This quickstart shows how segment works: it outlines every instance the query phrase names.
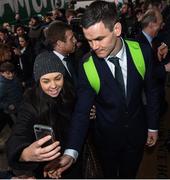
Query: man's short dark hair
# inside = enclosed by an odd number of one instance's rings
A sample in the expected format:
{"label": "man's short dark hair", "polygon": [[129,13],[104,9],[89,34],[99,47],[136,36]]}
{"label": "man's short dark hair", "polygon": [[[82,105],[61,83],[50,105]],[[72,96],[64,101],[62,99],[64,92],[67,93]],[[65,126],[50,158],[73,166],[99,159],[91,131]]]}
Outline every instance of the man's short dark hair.
{"label": "man's short dark hair", "polygon": [[53,47],[55,43],[59,40],[65,42],[66,40],[65,35],[66,31],[71,30],[71,27],[67,24],[63,22],[59,21],[55,21],[51,23],[48,28],[46,34],[46,38],[49,43],[50,43]]}
{"label": "man's short dark hair", "polygon": [[105,27],[112,31],[115,24],[118,20],[117,11],[116,6],[114,2],[108,2],[104,1],[100,0],[102,1],[95,1],[90,4],[86,9],[82,17],[81,22],[82,27],[86,29],[87,28],[95,24],[95,23],[99,23],[101,20],[104,23]]}
{"label": "man's short dark hair", "polygon": [[25,28],[24,25],[20,24],[16,24],[18,25],[15,25],[14,30],[15,34],[17,30],[19,28],[22,28],[25,32]]}

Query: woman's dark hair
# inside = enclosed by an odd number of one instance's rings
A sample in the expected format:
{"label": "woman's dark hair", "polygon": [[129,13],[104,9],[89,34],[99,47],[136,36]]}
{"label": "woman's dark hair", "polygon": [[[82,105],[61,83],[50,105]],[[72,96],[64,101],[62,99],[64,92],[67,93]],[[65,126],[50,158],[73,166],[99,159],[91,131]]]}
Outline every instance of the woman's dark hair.
{"label": "woman's dark hair", "polygon": [[95,1],[89,5],[86,9],[81,19],[81,23],[82,27],[86,29],[87,28],[95,24],[95,23],[99,23],[101,20],[104,23],[105,27],[112,31],[115,24],[118,20],[117,12],[115,3],[111,2],[101,1]]}

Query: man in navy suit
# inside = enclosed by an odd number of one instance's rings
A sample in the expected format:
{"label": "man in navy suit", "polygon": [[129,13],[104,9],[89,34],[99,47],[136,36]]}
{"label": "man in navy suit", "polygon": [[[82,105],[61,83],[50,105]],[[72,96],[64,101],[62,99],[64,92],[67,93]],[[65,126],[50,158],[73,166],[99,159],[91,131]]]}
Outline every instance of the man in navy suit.
{"label": "man in navy suit", "polygon": [[[170,63],[168,59],[165,59],[166,55],[167,54],[161,54],[164,56],[159,56],[159,50],[161,49],[165,52],[167,52],[168,48],[163,42],[157,49],[157,39],[155,43],[155,39],[157,36],[162,26],[163,20],[161,13],[156,9],[148,9],[150,10],[146,11],[141,20],[142,29],[141,33],[137,36],[137,40],[141,43],[146,44],[153,50],[154,58],[154,62],[155,66],[154,71],[154,76],[156,77],[159,84],[160,89],[161,107],[160,115],[164,114],[166,112],[167,108],[167,104],[165,98],[165,85],[167,72],[170,72]],[[159,59],[162,58],[163,58],[163,60]],[[155,44],[156,44],[156,46],[154,45]],[[158,53],[158,58],[157,56]]]}
{"label": "man in navy suit", "polygon": [[53,53],[55,54],[59,61],[61,61],[63,65],[65,68],[66,74],[64,78],[65,78],[65,80],[69,82],[74,88],[75,90],[76,84],[76,74],[73,65],[73,58],[72,60],[69,56],[69,54],[74,52],[75,50],[77,41],[71,28],[69,25],[63,22],[59,21],[53,21],[49,26],[46,32],[46,38],[48,42],[52,47],[53,49]]}
{"label": "man in navy suit", "polygon": [[[80,65],[78,95],[78,99],[73,116],[68,140],[68,144],[63,156],[60,159],[60,168],[56,168],[50,175],[50,177],[60,177],[63,171],[67,169],[75,162],[85,140],[89,125],[89,111],[95,99],[97,118],[96,118],[94,130],[95,144],[99,157],[104,175],[104,178],[135,178],[139,165],[142,159],[145,143],[149,146],[154,146],[157,140],[158,132],[158,122],[159,106],[158,89],[152,75],[152,54],[149,48],[141,46],[144,58],[146,69],[144,80],[140,75],[133,61],[129,50],[126,43],[121,37],[121,25],[117,18],[116,6],[112,3],[103,1],[95,1],[89,6],[87,8],[82,18],[82,25],[84,34],[89,43],[92,50],[84,59]],[[90,56],[92,56],[97,70],[100,81],[100,89],[98,95],[93,89],[90,84],[83,68],[83,64]],[[124,92],[123,92],[115,78],[115,65],[110,61],[110,57],[116,57],[119,62],[123,76]],[[142,101],[142,94],[143,90],[145,91],[147,100],[147,112],[145,115],[144,107]]]}

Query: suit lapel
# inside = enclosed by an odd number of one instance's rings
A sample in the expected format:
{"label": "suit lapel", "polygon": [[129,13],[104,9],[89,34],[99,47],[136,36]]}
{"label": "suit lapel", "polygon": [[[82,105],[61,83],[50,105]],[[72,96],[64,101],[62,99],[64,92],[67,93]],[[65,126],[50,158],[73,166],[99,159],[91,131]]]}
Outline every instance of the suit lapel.
{"label": "suit lapel", "polygon": [[133,66],[132,62],[133,64],[132,59],[128,48],[126,48],[127,58],[127,95],[126,100],[127,98],[127,103],[128,105],[132,94],[134,80],[133,82]]}
{"label": "suit lapel", "polygon": [[127,95],[126,99],[127,101],[127,105],[129,104],[133,91],[133,90],[135,87],[136,78],[135,78],[137,74],[136,73],[137,69],[136,71],[135,66],[133,62],[132,57],[130,53],[129,48],[128,49],[127,44],[125,44],[126,46],[127,62]]}
{"label": "suit lapel", "polygon": [[101,86],[105,87],[109,87],[115,95],[120,97],[120,100],[121,98],[124,102],[124,97],[120,90],[120,88],[119,88],[115,79],[112,73],[105,60],[103,59],[99,59],[95,62],[97,63],[97,67],[100,68],[98,72],[102,75],[98,75],[100,76],[101,79],[102,77],[101,82],[102,82]]}
{"label": "suit lapel", "polygon": [[127,106],[130,102],[131,98],[133,94],[134,93],[135,93],[134,91],[137,87],[138,86],[140,79],[142,82],[142,78],[139,73],[136,67],[135,66],[134,61],[133,63],[132,57],[130,53],[129,48],[128,49],[127,44],[124,45],[126,45],[127,61]]}

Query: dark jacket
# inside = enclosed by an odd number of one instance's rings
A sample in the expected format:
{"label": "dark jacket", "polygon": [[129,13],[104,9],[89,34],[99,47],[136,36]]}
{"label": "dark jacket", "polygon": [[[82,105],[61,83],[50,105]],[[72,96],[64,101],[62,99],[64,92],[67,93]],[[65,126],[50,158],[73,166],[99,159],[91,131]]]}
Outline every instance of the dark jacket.
{"label": "dark jacket", "polygon": [[8,109],[9,105],[13,104],[14,105],[17,110],[19,106],[22,99],[22,88],[20,83],[18,79],[15,76],[13,80],[9,80],[0,75],[0,109],[7,110],[8,112]]}
{"label": "dark jacket", "polygon": [[17,122],[13,130],[12,134],[7,143],[8,159],[9,165],[14,169],[24,171],[31,171],[35,177],[39,178],[43,178],[42,173],[42,169],[45,163],[29,162],[19,162],[19,158],[23,149],[30,145],[36,140],[33,128],[34,124],[42,124],[52,126],[54,130],[55,134],[56,140],[59,140],[62,148],[65,148],[65,143],[67,135],[67,129],[69,126],[71,113],[74,106],[74,98],[71,91],[69,87],[65,85],[64,89],[57,98],[52,98],[42,92],[41,88],[37,87],[28,91],[24,96],[24,100],[19,111]]}
{"label": "dark jacket", "polygon": [[[107,64],[103,59],[99,59],[92,51],[92,54],[100,80],[100,91],[97,96],[94,91],[90,85],[86,76],[85,72],[83,68],[83,61],[80,66],[78,94],[78,98],[72,120],[69,136],[69,142],[67,147],[79,151],[81,148],[89,126],[88,114],[92,105],[95,99],[96,107],[96,114],[95,129],[94,127],[96,141],[101,148],[105,149],[104,153],[112,152],[112,148],[119,148],[122,146],[128,146],[128,144],[134,147],[138,147],[142,148],[146,142],[147,134],[148,129],[158,129],[158,119],[159,109],[158,90],[157,85],[152,76],[152,53],[150,52],[150,48],[148,48],[141,46],[144,57],[146,67],[146,71],[144,81],[140,76],[134,64],[131,56],[126,44],[127,62],[127,95],[126,100],[119,89],[117,84]],[[147,109],[147,113],[145,114],[143,105],[142,100],[142,93],[143,89],[145,91],[148,105]]]}
{"label": "dark jacket", "polygon": [[164,62],[160,62],[157,57],[157,50],[155,50],[155,48],[151,46],[144,34],[142,32],[140,33],[139,33],[137,37],[136,38],[136,39],[138,42],[144,44],[142,45],[147,45],[148,48],[151,48],[152,54],[153,52],[154,60],[153,58],[154,70],[154,74],[157,79],[161,82],[162,81],[164,82],[166,77],[166,73],[167,74],[165,70],[164,64],[165,64]]}
{"label": "dark jacket", "polygon": [[28,84],[33,81],[33,66],[35,58],[35,55],[33,50],[31,46],[29,46],[31,45],[27,46],[23,53],[19,56],[15,56],[14,63],[16,67],[17,75],[21,81],[27,83],[25,84],[29,83]]}

